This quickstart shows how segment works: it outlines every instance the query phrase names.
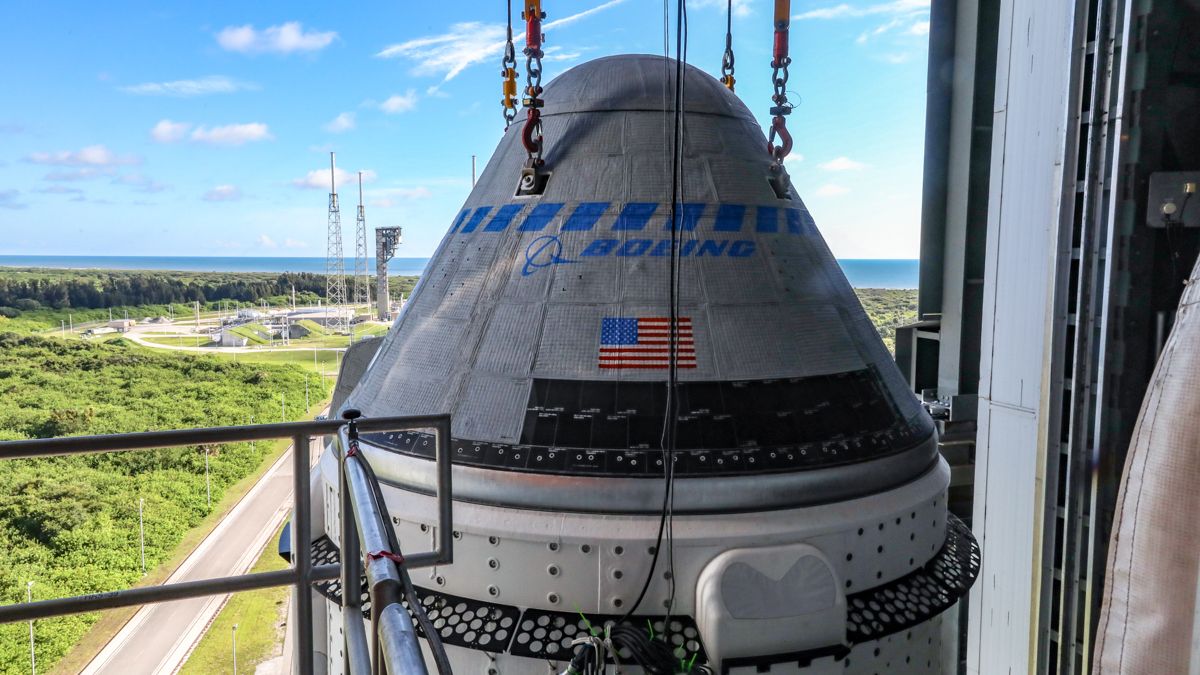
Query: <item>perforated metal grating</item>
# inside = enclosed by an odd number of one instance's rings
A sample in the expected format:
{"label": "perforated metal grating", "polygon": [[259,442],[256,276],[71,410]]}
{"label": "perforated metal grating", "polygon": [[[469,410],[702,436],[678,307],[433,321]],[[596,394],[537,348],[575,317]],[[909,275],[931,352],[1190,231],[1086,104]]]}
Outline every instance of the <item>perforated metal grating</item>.
{"label": "perforated metal grating", "polygon": [[947,534],[945,543],[940,551],[922,567],[890,583],[848,596],[847,639],[852,643],[875,640],[919,624],[951,607],[974,583],[980,569],[980,549],[966,525],[953,515],[949,515],[946,528]]}
{"label": "perforated metal grating", "polygon": [[[417,593],[428,617],[445,644],[491,652],[502,653],[507,651],[520,615],[520,610],[515,607],[484,602],[440,593],[422,588],[417,588]],[[424,632],[417,623],[417,632],[424,638]],[[412,610],[405,601],[406,609]]]}
{"label": "perforated metal grating", "polygon": [[[602,632],[606,622],[622,619],[617,615],[592,615],[586,618],[579,613],[573,613],[528,609],[523,612],[513,643],[509,651],[512,655],[553,660],[567,658],[571,653],[571,642],[577,638],[588,634],[592,631]],[[691,660],[695,654],[695,662],[704,663],[707,657],[700,641],[698,628],[690,616],[671,616],[670,621],[670,641],[676,650],[683,649],[683,660]],[[633,619],[639,626],[650,622],[656,635],[666,634],[666,617],[652,617],[638,616]],[[627,660],[633,656],[622,649],[617,656]]]}
{"label": "perforated metal grating", "polygon": [[[882,639],[923,623],[949,609],[973,585],[980,568],[980,548],[966,526],[951,514],[947,521],[945,542],[941,550],[922,567],[892,582],[848,596],[847,639],[853,645]],[[601,630],[606,621],[617,620],[620,616],[596,615],[529,609],[465,598],[418,587],[417,592],[428,616],[446,644],[495,653],[554,660],[566,658],[572,641],[594,629]],[[635,617],[636,622],[651,621],[656,634],[669,633],[673,645],[702,663],[706,656],[694,618],[674,615],[668,632],[663,617]],[[339,563],[339,550],[325,535],[312,543],[314,565]],[[315,589],[332,602],[341,604],[341,583],[337,581],[315,583]],[[369,616],[370,606],[364,577],[361,588],[364,616]]]}

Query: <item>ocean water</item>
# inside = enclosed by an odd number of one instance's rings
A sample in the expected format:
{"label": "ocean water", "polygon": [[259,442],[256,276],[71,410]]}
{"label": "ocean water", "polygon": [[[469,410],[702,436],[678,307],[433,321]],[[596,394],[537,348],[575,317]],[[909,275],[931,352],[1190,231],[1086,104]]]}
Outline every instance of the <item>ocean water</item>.
{"label": "ocean water", "polygon": [[[316,257],[152,257],[130,256],[34,256],[0,255],[0,267],[34,267],[68,269],[155,270],[210,272],[300,272],[325,273],[325,259]],[[919,261],[914,259],[839,259],[839,263],[852,286],[859,288],[917,289]],[[398,258],[389,263],[389,276],[409,276],[422,274],[429,258]],[[344,266],[348,270],[354,270],[353,259],[347,259]],[[374,270],[374,261],[370,260],[369,269]]]}

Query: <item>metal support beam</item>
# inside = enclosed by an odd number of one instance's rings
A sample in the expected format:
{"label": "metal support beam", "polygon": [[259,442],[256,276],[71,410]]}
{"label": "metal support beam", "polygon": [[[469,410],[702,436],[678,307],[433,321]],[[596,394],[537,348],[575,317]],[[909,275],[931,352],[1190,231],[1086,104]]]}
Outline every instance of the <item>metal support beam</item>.
{"label": "metal support beam", "polygon": [[[143,587],[79,596],[0,606],[0,623],[34,620],[57,616],[85,613],[117,608],[259,589],[297,584],[299,580],[294,569],[289,569],[236,576]],[[337,579],[340,574],[340,564],[316,566],[311,571],[312,582]]]}
{"label": "metal support beam", "polygon": [[293,538],[293,569],[297,581],[294,602],[297,636],[309,636],[307,640],[301,639],[295,640],[297,653],[294,662],[299,673],[313,673],[314,655],[311,642],[313,631],[313,603],[311,583],[312,568],[310,491],[310,437],[306,434],[297,434],[293,440],[293,513],[291,530]]}

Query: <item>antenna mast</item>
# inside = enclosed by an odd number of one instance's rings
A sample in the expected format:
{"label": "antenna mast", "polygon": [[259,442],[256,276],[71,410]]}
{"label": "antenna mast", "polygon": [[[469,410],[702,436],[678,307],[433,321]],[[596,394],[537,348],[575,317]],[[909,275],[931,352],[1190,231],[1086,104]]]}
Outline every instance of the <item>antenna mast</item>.
{"label": "antenna mast", "polygon": [[353,302],[356,306],[365,305],[370,315],[370,293],[368,264],[367,231],[363,201],[362,182],[362,172],[358,171],[359,202],[357,210],[356,241]]}
{"label": "antenna mast", "polygon": [[349,329],[349,323],[343,313],[346,305],[346,286],[344,274],[344,266],[340,212],[338,197],[336,190],[335,165],[335,155],[331,151],[330,156],[331,180],[331,190],[329,196],[329,205],[327,230],[326,291],[327,321],[328,327],[334,331],[345,331]]}

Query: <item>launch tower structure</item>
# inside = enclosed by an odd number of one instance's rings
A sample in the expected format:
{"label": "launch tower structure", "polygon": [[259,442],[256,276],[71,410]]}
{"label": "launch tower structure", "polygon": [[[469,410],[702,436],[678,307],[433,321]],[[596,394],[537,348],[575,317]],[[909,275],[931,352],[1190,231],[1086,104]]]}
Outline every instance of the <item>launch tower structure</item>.
{"label": "launch tower structure", "polygon": [[359,201],[357,209],[356,230],[356,241],[354,279],[354,285],[352,301],[354,305],[366,305],[369,313],[370,307],[370,285],[367,252],[367,229],[363,202],[362,183],[362,172],[358,171],[358,183]]}
{"label": "launch tower structure", "polygon": [[328,327],[335,332],[349,330],[349,319],[342,314],[347,301],[344,267],[341,219],[336,184],[335,153],[330,152],[331,188],[329,199],[327,228],[326,299],[328,315]]}
{"label": "launch tower structure", "polygon": [[376,281],[377,285],[376,296],[378,321],[387,321],[391,319],[390,304],[390,294],[388,282],[388,262],[394,257],[396,249],[402,240],[402,227],[380,227],[375,229],[376,239],[376,250],[375,254],[376,266]]}

